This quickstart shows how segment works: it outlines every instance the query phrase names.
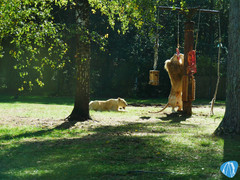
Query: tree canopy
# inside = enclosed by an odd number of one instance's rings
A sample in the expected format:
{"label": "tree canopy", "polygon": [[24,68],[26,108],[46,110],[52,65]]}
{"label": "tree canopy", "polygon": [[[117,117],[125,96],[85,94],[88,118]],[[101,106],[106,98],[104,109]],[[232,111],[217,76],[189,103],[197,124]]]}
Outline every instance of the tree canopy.
{"label": "tree canopy", "polygon": [[[1,19],[0,40],[0,58],[7,52],[3,48],[3,44],[10,42],[11,48],[9,52],[16,60],[16,64],[14,68],[20,70],[20,75],[23,79],[23,84],[28,84],[31,88],[34,82],[41,86],[45,84],[42,81],[44,66],[49,65],[53,68],[62,68],[65,64],[66,59],[63,58],[68,49],[67,44],[62,40],[64,39],[61,32],[65,25],[65,23],[57,24],[53,16],[59,12],[54,12],[53,7],[56,5],[63,9],[72,6],[72,7],[77,5],[78,1],[69,0],[28,0],[24,1],[10,0],[2,0],[0,4]],[[119,33],[126,33],[129,29],[130,24],[133,24],[139,30],[144,24],[149,25],[151,24],[151,33],[156,26],[160,26],[156,16],[157,6],[161,3],[175,2],[174,0],[170,1],[165,0],[163,1],[152,1],[145,0],[141,1],[135,0],[115,0],[111,1],[105,0],[88,0],[89,3],[92,8],[92,14],[96,13],[96,10],[100,10],[102,14],[108,18],[109,25]],[[33,68],[38,73],[38,77],[34,77],[30,75],[28,69],[29,67]],[[116,23],[121,23],[121,28],[116,28]],[[180,1],[181,6],[184,6],[184,1]],[[95,40],[96,35],[91,37]],[[20,90],[24,89],[23,85]],[[104,36],[107,38],[108,34]]]}
{"label": "tree canopy", "polygon": [[[56,21],[56,16],[65,16],[70,7],[74,7],[78,1],[56,0],[39,0],[35,1],[31,0],[24,1],[10,0],[4,0],[0,2],[1,21],[0,34],[0,56],[9,53],[16,61],[15,69],[19,69],[23,84],[32,86],[33,82],[43,86],[42,77],[44,76],[43,71],[48,64],[53,68],[62,68],[70,58],[64,57],[69,49],[66,43],[66,36],[61,33],[68,22],[60,21]],[[153,47],[156,28],[161,28],[160,35],[160,48],[165,44],[170,44],[173,39],[174,35],[170,26],[176,22],[176,17],[173,13],[160,12],[160,18],[157,22],[157,5],[164,5],[170,6],[181,5],[183,8],[191,6],[201,6],[201,8],[214,8],[221,9],[222,14],[221,16],[222,22],[227,22],[228,4],[226,1],[213,1],[201,2],[194,0],[185,1],[163,0],[160,1],[148,0],[139,1],[135,0],[117,0],[111,1],[89,0],[91,7],[92,17],[96,19],[97,15],[101,19],[107,18],[107,22],[99,29],[101,20],[96,24],[97,28],[92,31],[91,37],[92,41],[102,45],[108,45],[104,39],[109,39],[110,31],[107,27],[111,26],[117,33],[135,33],[134,38],[132,35],[132,44],[134,49],[131,53],[142,51],[143,47],[140,47],[139,41],[146,41],[148,47],[146,50]],[[214,29],[214,24],[209,26],[210,21],[215,19],[208,16],[202,16],[201,21],[212,29]],[[209,36],[208,33],[215,33],[212,31],[205,31],[205,27],[200,26],[200,42],[202,37]],[[33,69],[38,73],[38,77],[35,75],[31,77],[29,68]],[[209,47],[204,45],[199,44],[200,49],[209,49]],[[164,50],[159,56],[165,56],[168,51]],[[226,39],[227,37],[224,33],[223,42],[227,45]],[[109,49],[107,51],[110,55],[115,53]],[[207,62],[203,65],[210,64],[207,66],[212,66],[211,62]],[[167,43],[166,36],[171,37]],[[146,64],[148,60],[145,55],[142,59],[146,59]],[[128,37],[126,36],[119,35],[119,37]],[[198,71],[203,72],[204,68]],[[208,59],[210,58],[206,57],[202,60]],[[202,64],[203,60],[198,62]],[[8,49],[3,47],[11,47]],[[147,53],[148,57],[151,54]],[[208,71],[205,74],[212,72]],[[223,29],[222,32],[227,31]],[[59,8],[53,8],[57,6]],[[171,18],[171,24],[169,20]],[[226,29],[226,26],[222,27]],[[111,38],[117,38],[117,36]],[[136,54],[134,56],[140,56]],[[139,64],[144,62],[138,62]],[[106,16],[101,16],[101,14]],[[138,40],[138,45],[136,44]]]}
{"label": "tree canopy", "polygon": [[[53,7],[54,0],[28,0],[24,1],[12,0],[4,0],[0,2],[0,11],[1,15],[0,24],[1,24],[0,31],[0,54],[1,58],[5,53],[8,53],[16,59],[16,65],[13,67],[20,70],[20,75],[23,80],[23,86],[18,90],[23,90],[25,85],[32,87],[34,83],[36,83],[41,86],[45,85],[42,83],[43,75],[42,71],[46,65],[50,65],[53,68],[62,68],[65,63],[63,57],[67,50],[67,44],[63,42],[61,33],[59,33],[63,28],[63,26],[54,22]],[[38,77],[32,77],[28,72],[29,67],[38,72]],[[9,52],[4,51],[3,46],[10,46],[11,48]]]}

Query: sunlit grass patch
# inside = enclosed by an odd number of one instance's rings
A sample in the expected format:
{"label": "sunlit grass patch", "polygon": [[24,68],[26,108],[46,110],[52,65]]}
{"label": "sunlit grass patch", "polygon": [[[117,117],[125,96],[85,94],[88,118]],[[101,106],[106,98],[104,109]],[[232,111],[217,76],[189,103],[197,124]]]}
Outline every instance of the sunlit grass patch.
{"label": "sunlit grass patch", "polygon": [[25,126],[21,127],[17,127],[1,126],[0,129],[0,141],[2,145],[6,145],[10,146],[15,144],[26,142],[31,142],[49,140],[57,139],[61,138],[69,138],[82,137],[85,135],[91,134],[93,132],[89,132],[83,129],[71,129],[73,130],[65,129],[52,129],[40,128],[29,126],[31,127]]}

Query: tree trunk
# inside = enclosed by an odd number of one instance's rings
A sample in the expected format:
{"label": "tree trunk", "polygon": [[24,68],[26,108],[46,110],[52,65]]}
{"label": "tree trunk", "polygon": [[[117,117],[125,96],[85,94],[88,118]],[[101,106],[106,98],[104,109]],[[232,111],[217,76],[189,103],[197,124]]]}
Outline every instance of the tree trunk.
{"label": "tree trunk", "polygon": [[[188,53],[193,50],[194,42],[194,22],[192,21],[187,21],[185,24],[184,50],[184,76],[186,76],[188,77],[187,82],[188,80],[188,86],[186,91],[183,90],[182,95],[183,97],[187,97],[187,101],[185,98],[183,101],[183,113],[187,116],[191,116],[192,114],[192,99],[189,97],[192,97],[192,83],[191,78],[193,78],[193,76],[189,76],[191,75],[187,72],[188,64]],[[185,89],[184,87],[181,89]]]}
{"label": "tree trunk", "polygon": [[240,46],[240,1],[238,0],[231,0],[230,3],[229,27],[229,53],[227,71],[227,86],[226,105],[226,109],[224,117],[218,128],[215,130],[215,134],[217,135],[236,134],[240,134],[240,50],[239,52]]}
{"label": "tree trunk", "polygon": [[68,120],[73,121],[84,121],[90,119],[91,119],[89,113],[89,99],[90,89],[89,85],[90,77],[90,48],[89,25],[89,19],[90,7],[88,1],[89,0],[83,0],[78,4],[76,6],[76,26],[77,24],[76,33],[76,66],[77,70],[76,81],[76,90],[74,107],[72,112],[68,118]]}

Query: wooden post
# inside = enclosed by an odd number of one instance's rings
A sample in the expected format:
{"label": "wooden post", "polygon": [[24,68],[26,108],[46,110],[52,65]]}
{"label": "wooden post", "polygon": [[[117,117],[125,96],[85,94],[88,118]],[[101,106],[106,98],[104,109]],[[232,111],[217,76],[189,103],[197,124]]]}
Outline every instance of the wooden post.
{"label": "wooden post", "polygon": [[195,98],[195,80],[193,75],[189,74],[188,74],[187,70],[188,66],[188,54],[192,49],[193,51],[194,41],[194,22],[192,21],[191,20],[196,13],[196,12],[200,11],[206,13],[218,14],[220,12],[216,10],[201,9],[199,8],[188,8],[188,12],[184,11],[182,8],[176,7],[172,7],[160,6],[157,8],[164,10],[175,10],[179,11],[183,13],[187,19],[187,21],[185,24],[185,29],[184,48],[184,74],[182,86],[183,94],[182,93],[183,107],[183,113],[188,116],[192,116],[192,102]]}
{"label": "wooden post", "polygon": [[[189,51],[193,50],[194,42],[194,22],[192,21],[187,21],[185,24],[185,30],[184,47],[184,76],[187,77],[188,85],[188,87],[184,87],[183,88],[183,93],[182,97],[187,97],[183,99],[183,113],[188,116],[191,116],[192,114],[192,98],[189,97],[192,97],[192,79],[193,77],[187,72],[188,64],[188,55]],[[185,84],[187,83],[183,83],[183,85]],[[184,88],[186,89],[185,91]]]}

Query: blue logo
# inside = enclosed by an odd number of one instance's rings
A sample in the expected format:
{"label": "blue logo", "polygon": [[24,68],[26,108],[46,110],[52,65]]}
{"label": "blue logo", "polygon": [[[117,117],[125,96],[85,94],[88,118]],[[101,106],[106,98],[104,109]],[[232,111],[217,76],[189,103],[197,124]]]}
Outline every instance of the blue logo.
{"label": "blue logo", "polygon": [[238,168],[238,163],[235,161],[229,161],[224,163],[223,163],[220,168],[221,172],[225,175],[230,178],[232,178],[236,175]]}

